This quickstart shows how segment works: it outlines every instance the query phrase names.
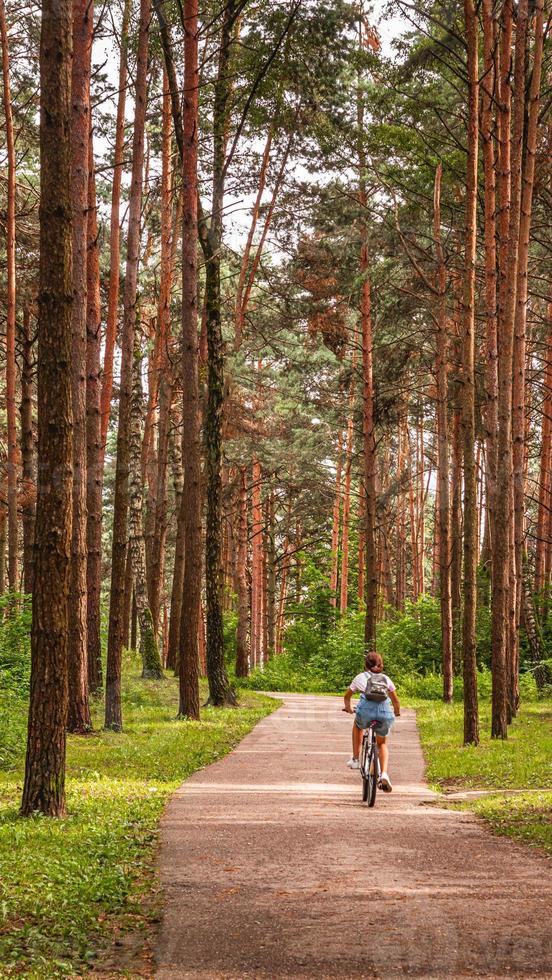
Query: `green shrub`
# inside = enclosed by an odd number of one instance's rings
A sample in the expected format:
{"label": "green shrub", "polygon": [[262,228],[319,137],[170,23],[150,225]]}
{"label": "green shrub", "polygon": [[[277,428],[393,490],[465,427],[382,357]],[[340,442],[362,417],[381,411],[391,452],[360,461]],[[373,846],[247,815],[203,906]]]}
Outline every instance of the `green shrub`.
{"label": "green shrub", "polygon": [[[352,611],[342,618],[334,618],[334,628],[328,634],[325,621],[321,624],[314,613],[317,604],[311,602],[301,616],[297,616],[286,629],[284,640],[285,653],[271,659],[263,668],[254,671],[239,685],[260,690],[311,692],[342,692],[356,674],[363,670],[364,616],[363,611]],[[438,598],[423,595],[415,602],[407,601],[404,613],[389,609],[377,629],[377,648],[383,657],[386,671],[397,685],[403,697],[419,700],[442,698],[440,611]],[[491,693],[491,677],[488,665],[490,658],[490,616],[487,607],[481,607],[477,624],[479,675],[479,693],[488,700]],[[536,696],[536,687],[532,671],[524,671],[520,679],[522,700],[533,700]],[[454,678],[454,700],[462,699],[462,679]]]}
{"label": "green shrub", "polygon": [[24,696],[28,693],[30,674],[31,597],[17,594],[6,594],[0,597],[0,689]]}
{"label": "green shrub", "polygon": [[11,770],[24,757],[27,715],[27,702],[30,674],[30,634],[31,620],[30,597],[12,594],[0,597],[0,770]]}

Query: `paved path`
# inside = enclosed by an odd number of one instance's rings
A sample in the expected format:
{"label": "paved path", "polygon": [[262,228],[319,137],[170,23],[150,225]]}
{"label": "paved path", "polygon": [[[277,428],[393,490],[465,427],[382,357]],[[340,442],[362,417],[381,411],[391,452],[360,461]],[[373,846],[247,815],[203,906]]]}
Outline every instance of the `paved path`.
{"label": "paved path", "polygon": [[291,978],[428,977],[552,977],[552,862],[530,849],[491,834],[470,814],[442,809],[423,781],[423,761],[412,712],[406,712],[396,725],[391,742],[391,774],[396,788],[390,796],[379,794],[373,811],[360,803],[360,777],[345,767],[351,719],[339,711],[342,702],[335,698],[285,694],[282,708],[261,722],[228,757],[189,778],[173,798],[162,822],[161,874],[166,894],[166,910],[157,952],[157,979],[194,978],[198,980]]}

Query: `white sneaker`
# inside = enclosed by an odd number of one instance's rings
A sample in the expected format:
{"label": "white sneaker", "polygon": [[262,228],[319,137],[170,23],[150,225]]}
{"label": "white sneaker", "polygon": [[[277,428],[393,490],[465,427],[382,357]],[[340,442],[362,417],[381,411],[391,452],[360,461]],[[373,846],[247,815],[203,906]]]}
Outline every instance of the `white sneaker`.
{"label": "white sneaker", "polygon": [[380,777],[379,785],[381,789],[385,792],[392,792],[392,784],[387,773],[383,772]]}
{"label": "white sneaker", "polygon": [[348,767],[353,770],[357,770],[360,768],[360,764],[358,759],[354,759],[352,756],[348,761],[347,764]]}

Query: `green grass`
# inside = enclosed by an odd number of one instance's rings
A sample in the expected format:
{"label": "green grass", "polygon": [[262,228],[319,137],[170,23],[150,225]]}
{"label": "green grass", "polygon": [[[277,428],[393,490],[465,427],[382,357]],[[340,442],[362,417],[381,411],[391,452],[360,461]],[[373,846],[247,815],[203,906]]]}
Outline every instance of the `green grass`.
{"label": "green grass", "polygon": [[552,792],[522,794],[514,796],[493,796],[481,799],[470,804],[470,808],[486,820],[497,833],[520,840],[527,844],[544,848],[552,856]]}
{"label": "green grass", "polygon": [[415,704],[430,785],[439,790],[526,790],[526,793],[507,795],[499,793],[460,804],[484,818],[496,832],[545,848],[552,854],[552,700],[523,703],[510,728],[508,741],[490,739],[490,707],[486,704],[480,704],[481,740],[479,746],[462,747],[462,704],[446,705],[436,702],[419,702]]}
{"label": "green grass", "polygon": [[430,784],[439,789],[455,786],[459,789],[531,789],[552,788],[552,701],[522,703],[519,714],[510,727],[508,741],[490,739],[490,706],[480,704],[480,746],[462,747],[463,717],[461,704],[446,705],[441,702],[416,702],[417,718],[427,763],[427,777]]}
{"label": "green grass", "polygon": [[[125,729],[122,734],[100,732],[91,736],[68,738],[68,818],[59,821],[38,817],[23,820],[18,814],[22,777],[22,751],[12,772],[0,773],[0,977],[61,978],[84,974],[116,929],[142,929],[147,934],[148,920],[156,916],[153,862],[159,818],[169,795],[191,773],[224,755],[262,718],[277,706],[274,700],[247,692],[241,696],[239,709],[204,709],[200,723],[176,721],[177,687],[172,677],[160,682],[141,682],[134,667],[127,667],[123,710]],[[23,702],[13,709],[14,727],[20,727]],[[100,706],[96,707],[95,724],[101,725]]]}

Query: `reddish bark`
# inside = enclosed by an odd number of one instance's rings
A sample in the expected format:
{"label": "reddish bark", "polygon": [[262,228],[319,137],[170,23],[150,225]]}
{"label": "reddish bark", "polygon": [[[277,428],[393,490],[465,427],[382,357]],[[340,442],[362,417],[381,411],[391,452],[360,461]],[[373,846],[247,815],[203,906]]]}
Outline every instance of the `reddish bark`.
{"label": "reddish bark", "polygon": [[240,467],[238,493],[238,531],[236,573],[238,612],[236,661],[236,675],[240,677],[247,676],[249,669],[249,593],[247,580],[248,538],[246,471],[245,467]]}
{"label": "reddish bark", "polygon": [[18,526],[17,503],[18,457],[16,391],[16,357],[15,350],[16,316],[16,165],[13,120],[10,89],[10,62],[7,27],[4,2],[0,0],[0,34],[2,54],[3,88],[3,99],[7,160],[8,164],[7,181],[6,246],[6,411],[7,419],[8,537],[8,588],[14,593],[18,588]]}
{"label": "reddish bark", "polygon": [[540,460],[538,509],[535,554],[535,591],[539,593],[549,586],[549,570],[550,561],[545,561],[550,554],[550,549],[548,545],[550,516],[552,512],[551,481],[552,446],[552,300],[548,303],[547,312],[547,319],[548,327],[545,353],[544,388],[544,397],[542,411],[541,449]]}
{"label": "reddish bark", "polygon": [[182,463],[181,438],[180,433],[176,434],[173,430],[170,434],[170,452],[177,519],[177,528],[174,555],[174,561],[171,593],[167,661],[167,667],[176,670],[178,666],[180,637],[180,627],[183,591],[184,561],[184,524],[180,517],[184,477]]}
{"label": "reddish bark", "polygon": [[496,42],[494,26],[492,0],[483,0],[482,7],[484,71],[481,83],[482,92],[481,109],[481,132],[484,172],[484,234],[485,256],[485,312],[486,334],[485,395],[486,401],[483,419],[485,430],[486,464],[486,482],[489,554],[491,554],[494,540],[494,503],[496,491],[498,413],[497,332],[497,304],[496,191],[495,151],[493,125],[493,109],[496,78],[495,51]]}
{"label": "reddish bark", "polygon": [[336,473],[336,485],[333,509],[331,551],[330,589],[332,593],[330,601],[332,606],[336,607],[337,601],[338,567],[339,559],[339,541],[340,525],[341,491],[342,453],[343,445],[343,433],[340,429],[338,436],[338,443]]}
{"label": "reddish bark", "polygon": [[364,582],[365,560],[365,491],[362,482],[359,489],[358,512],[359,543],[358,544],[358,572],[357,595],[360,604],[364,601]]}
{"label": "reddish bark", "polygon": [[[492,636],[492,663],[493,683],[491,732],[493,737],[506,738],[509,715],[512,707],[510,699],[511,660],[514,655],[515,588],[512,548],[513,495],[512,478],[512,376],[517,275],[521,203],[521,172],[525,93],[525,51],[527,27],[527,0],[521,0],[517,20],[514,75],[515,87],[511,144],[509,131],[505,133],[505,116],[509,117],[509,82],[504,75],[505,54],[502,58],[500,98],[500,165],[511,169],[510,187],[506,186],[499,170],[499,206],[501,210],[499,226],[498,406],[497,481],[495,508],[496,530],[493,549]],[[509,0],[503,12],[503,30],[506,38],[511,31],[512,12]],[[514,595],[513,616],[510,600],[513,585]],[[506,231],[503,207],[507,211],[508,227]]]}
{"label": "reddish bark", "polygon": [[69,568],[71,539],[72,487],[71,308],[72,304],[71,243],[72,213],[70,190],[71,160],[71,0],[43,0],[40,48],[41,107],[40,126],[41,182],[38,341],[38,462],[35,555],[35,575],[31,643],[31,684],[25,776],[21,809],[23,816],[38,811],[51,816],[65,815],[65,758],[67,707],[67,656]]}
{"label": "reddish bark", "polygon": [[340,589],[340,611],[342,615],[347,612],[348,602],[349,547],[349,533],[351,498],[352,455],[353,447],[353,414],[354,392],[354,382],[356,366],[356,359],[353,354],[351,369],[351,381],[349,395],[349,414],[347,426],[346,447],[345,477],[343,495],[342,538],[342,555]]}
{"label": "reddish bark", "polygon": [[72,310],[73,336],[72,362],[73,376],[73,511],[68,663],[69,690],[68,731],[85,733],[91,726],[88,692],[87,634],[87,475],[86,466],[87,444],[86,421],[87,291],[87,234],[90,121],[90,80],[93,26],[93,4],[87,0],[73,0],[72,128],[71,132],[72,166],[71,185],[73,213],[73,284],[74,300]]}
{"label": "reddish bark", "polygon": [[110,268],[106,326],[104,361],[101,398],[101,426],[102,444],[104,454],[109,420],[113,381],[113,361],[117,329],[120,279],[120,212],[121,186],[124,163],[125,112],[126,106],[128,42],[131,0],[125,0],[121,27],[117,114],[116,119],[110,226]]}
{"label": "reddish bark", "polygon": [[95,174],[92,138],[90,136],[89,157],[87,247],[87,332],[86,371],[87,376],[86,399],[87,485],[87,644],[88,684],[91,692],[97,693],[102,688],[101,627],[101,611],[100,606],[102,571],[102,484],[101,391],[101,317],[99,249]]}
{"label": "reddish bark", "polygon": [[477,477],[475,463],[475,297],[477,225],[478,116],[478,28],[474,0],[464,0],[464,11],[467,49],[468,103],[468,146],[466,171],[465,232],[463,298],[463,348],[461,414],[464,455],[464,554],[463,595],[464,599],[462,640],[464,689],[464,744],[478,744],[479,738],[477,688],[476,638],[477,582]]}
{"label": "reddish bark", "polygon": [[255,458],[252,468],[251,506],[252,510],[251,527],[252,545],[251,584],[251,662],[253,667],[261,666],[264,658],[263,639],[263,572],[262,568],[263,560],[261,489],[261,468],[259,462]]}
{"label": "reddish bark", "polygon": [[198,109],[199,101],[198,38],[198,0],[185,0],[185,58],[183,132],[184,144],[183,181],[182,270],[182,344],[183,428],[182,445],[184,461],[183,521],[184,525],[184,569],[180,640],[180,694],[179,715],[199,719],[198,662],[199,658],[198,639],[201,616],[202,529],[201,441],[199,383],[198,304],[198,209]]}
{"label": "reddish bark", "polygon": [[[363,373],[363,439],[364,461],[364,483],[366,495],[365,525],[366,569],[366,594],[365,645],[371,649],[375,643],[377,591],[376,538],[376,448],[374,426],[373,349],[368,246],[366,229],[363,223],[361,232],[360,272],[362,277],[361,298],[362,359]],[[360,182],[360,199],[361,207],[366,207],[367,199],[363,175]],[[364,164],[361,160],[361,175],[364,171]]]}
{"label": "reddish bark", "polygon": [[34,559],[33,550],[36,502],[36,480],[34,456],[35,452],[34,440],[32,395],[33,391],[33,339],[31,335],[31,328],[29,307],[26,305],[23,312],[23,326],[21,338],[22,355],[21,360],[21,398],[20,413],[22,472],[22,515],[23,537],[23,590],[27,595],[33,591],[34,571]]}
{"label": "reddish bark", "polygon": [[133,139],[132,170],[129,207],[123,326],[121,345],[122,352],[114,503],[110,605],[106,678],[106,728],[122,729],[121,694],[121,660],[123,641],[123,630],[125,566],[127,546],[127,523],[129,500],[129,446],[133,356],[136,315],[137,285],[140,245],[140,235],[144,149],[144,135],[146,104],[148,47],[150,16],[150,0],[141,0],[135,92],[135,113]]}
{"label": "reddish bark", "polygon": [[[151,512],[152,534],[148,553],[148,587],[150,607],[156,634],[159,626],[165,550],[166,530],[168,444],[172,387],[168,353],[170,338],[170,307],[173,273],[173,247],[171,229],[171,104],[167,76],[164,72],[162,143],[161,215],[161,258],[155,358],[149,397],[148,414],[153,415],[154,407],[158,407],[158,430],[156,471],[154,477],[155,491],[148,502],[148,508]],[[144,439],[144,452],[148,451]]]}
{"label": "reddish bark", "polygon": [[397,457],[397,475],[399,484],[397,506],[396,543],[396,605],[398,610],[404,610],[406,594],[406,506],[403,485],[405,473],[405,447],[407,443],[406,427],[404,418],[400,418],[398,428],[397,438],[398,442]]}
{"label": "reddish bark", "polygon": [[443,700],[450,703],[453,693],[452,607],[451,603],[450,556],[450,504],[448,406],[448,356],[449,352],[446,301],[446,269],[441,234],[441,221],[440,198],[442,170],[440,163],[436,169],[434,195],[434,236],[437,264],[437,287],[438,291],[436,376],[437,386],[438,492],[438,504],[436,534],[438,540],[439,590],[441,617],[442,663],[443,675]]}
{"label": "reddish bark", "polygon": [[525,134],[525,150],[523,159],[521,199],[514,330],[512,414],[514,515],[515,601],[514,643],[510,667],[510,704],[514,713],[517,709],[519,701],[519,631],[521,620],[525,542],[524,511],[526,443],[526,351],[529,249],[537,140],[544,36],[543,25],[543,0],[537,0],[535,14],[533,60],[528,97],[528,107]]}

